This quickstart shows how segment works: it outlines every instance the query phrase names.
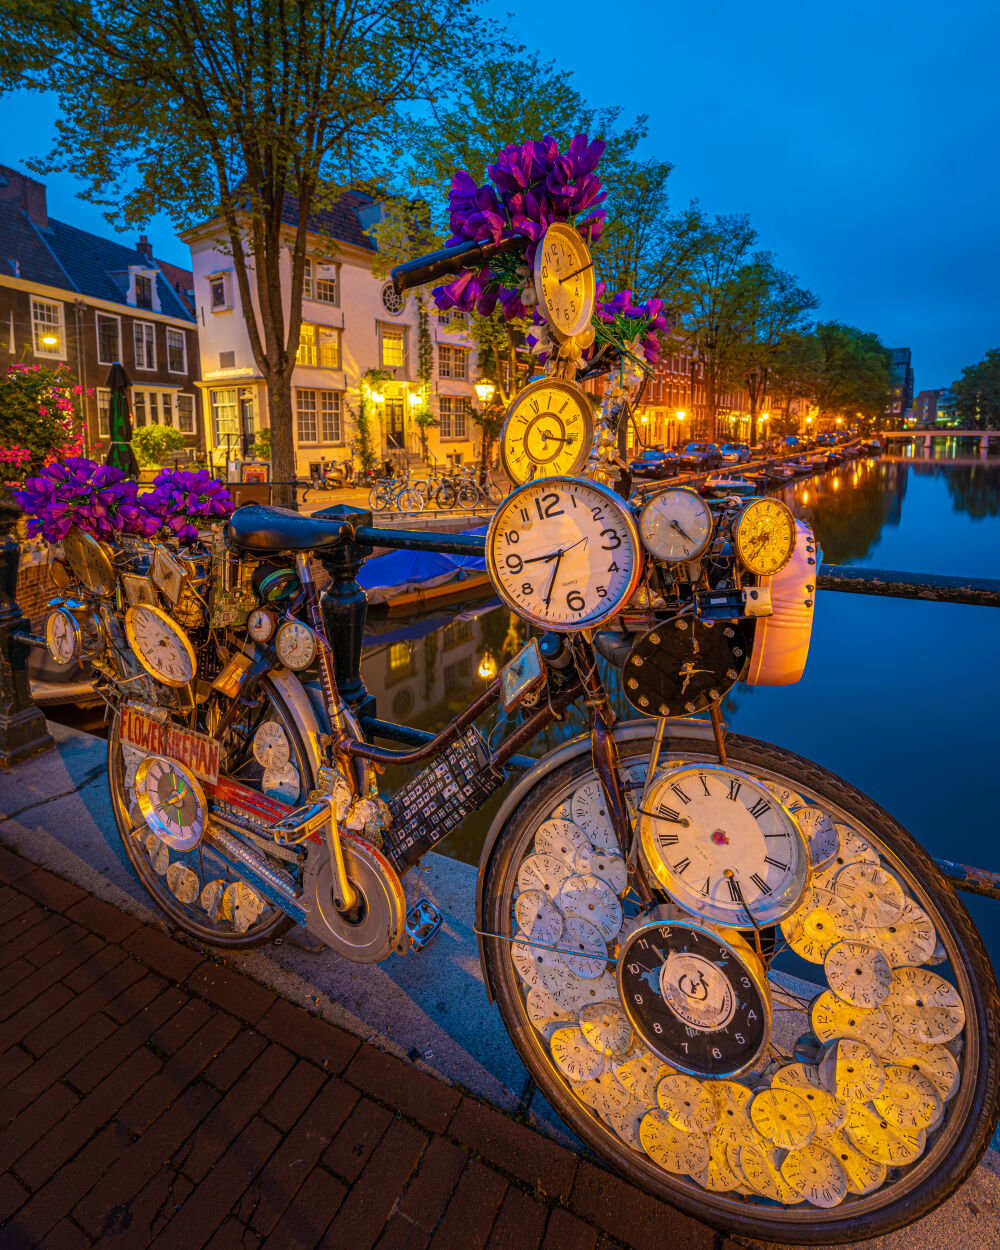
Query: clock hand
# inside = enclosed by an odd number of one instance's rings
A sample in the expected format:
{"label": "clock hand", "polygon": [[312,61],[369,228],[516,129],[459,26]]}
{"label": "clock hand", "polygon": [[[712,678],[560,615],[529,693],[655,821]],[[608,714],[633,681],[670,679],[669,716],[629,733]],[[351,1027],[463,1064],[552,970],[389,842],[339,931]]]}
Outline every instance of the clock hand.
{"label": "clock hand", "polygon": [[592,260],[572,273],[558,279],[559,283],[563,284],[569,280],[577,276],[581,273],[593,267],[594,262]]}
{"label": "clock hand", "polygon": [[563,557],[564,553],[561,549],[556,556],[548,591],[544,599],[545,607],[549,607],[557,576],[560,563]]}
{"label": "clock hand", "polygon": [[694,541],[679,524],[675,519],[671,519],[671,527],[679,533],[686,541],[690,542]]}

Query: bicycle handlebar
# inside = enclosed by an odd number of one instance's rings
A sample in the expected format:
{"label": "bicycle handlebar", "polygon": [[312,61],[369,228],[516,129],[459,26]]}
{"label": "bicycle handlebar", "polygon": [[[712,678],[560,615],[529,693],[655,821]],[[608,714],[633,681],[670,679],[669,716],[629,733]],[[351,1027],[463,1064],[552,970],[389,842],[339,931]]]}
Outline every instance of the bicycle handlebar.
{"label": "bicycle handlebar", "polygon": [[463,269],[484,264],[493,256],[524,249],[531,242],[525,235],[513,235],[498,242],[486,241],[471,241],[445,248],[394,267],[390,275],[393,287],[397,294],[401,294],[404,290],[431,282],[440,277],[461,272]]}

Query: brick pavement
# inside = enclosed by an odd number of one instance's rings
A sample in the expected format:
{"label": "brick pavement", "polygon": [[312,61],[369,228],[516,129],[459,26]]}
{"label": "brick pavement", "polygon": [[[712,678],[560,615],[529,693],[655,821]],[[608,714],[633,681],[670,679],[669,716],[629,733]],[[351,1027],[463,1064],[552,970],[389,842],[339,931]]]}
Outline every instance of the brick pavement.
{"label": "brick pavement", "polygon": [[616,1249],[737,1250],[734,1242],[649,1196],[490,1106],[315,1017],[248,978],[149,927],[0,847],[0,1249],[107,1247],[111,1250],[347,1247],[353,1250],[610,1250]]}

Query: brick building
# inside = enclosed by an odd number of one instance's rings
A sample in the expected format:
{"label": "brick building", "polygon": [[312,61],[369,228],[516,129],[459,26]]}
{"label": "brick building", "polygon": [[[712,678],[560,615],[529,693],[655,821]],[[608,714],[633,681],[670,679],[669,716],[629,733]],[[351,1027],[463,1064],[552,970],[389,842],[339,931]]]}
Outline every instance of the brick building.
{"label": "brick building", "polygon": [[108,392],[104,386],[112,362],[120,361],[131,380],[135,425],[168,424],[181,431],[190,447],[204,448],[195,382],[199,375],[199,356],[191,273],[155,259],[148,239],[143,235],[134,249],[55,220],[48,215],[44,184],[0,165],[0,368],[17,361],[51,365],[66,362],[84,387],[95,392],[85,400],[88,450],[97,459],[108,449]]}

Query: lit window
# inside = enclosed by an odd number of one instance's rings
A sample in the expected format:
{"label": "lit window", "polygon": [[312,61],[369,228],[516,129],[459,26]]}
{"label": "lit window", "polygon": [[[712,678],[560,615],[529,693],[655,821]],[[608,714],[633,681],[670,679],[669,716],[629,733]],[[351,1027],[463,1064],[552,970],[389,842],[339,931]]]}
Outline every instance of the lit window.
{"label": "lit window", "polygon": [[160,425],[158,395],[156,392],[149,392],[148,396],[149,414],[150,424]]}
{"label": "lit window", "polygon": [[136,275],[135,282],[136,306],[141,308],[152,309],[153,305],[153,297],[152,280],[149,276]]}
{"label": "lit window", "polygon": [[145,393],[141,391],[133,391],[133,412],[134,424],[137,428],[145,426],[147,422],[146,411],[146,400]]}
{"label": "lit window", "polygon": [[36,355],[60,357],[62,353],[63,341],[62,304],[32,298],[32,312],[34,351]]}
{"label": "lit window", "polygon": [[298,350],[296,356],[296,364],[310,366],[317,366],[317,327],[303,321],[300,328],[300,338]]}
{"label": "lit window", "polygon": [[341,393],[336,391],[328,390],[323,390],[319,392],[320,398],[320,432],[323,443],[341,444],[343,440]]}
{"label": "lit window", "polygon": [[173,396],[169,393],[163,393],[161,397],[162,408],[163,424],[167,426],[173,426]]}
{"label": "lit window", "polygon": [[194,400],[192,396],[182,394],[177,396],[178,427],[182,433],[194,434]]}
{"label": "lit window", "polygon": [[186,340],[184,331],[167,328],[166,333],[168,371],[176,373],[186,373]]}
{"label": "lit window", "polygon": [[227,445],[227,439],[234,439],[239,433],[237,410],[237,393],[235,389],[218,389],[210,392],[214,430],[214,441],[216,445]]}
{"label": "lit window", "polygon": [[98,388],[96,394],[98,418],[98,432],[100,439],[110,438],[110,389]]}
{"label": "lit window", "polygon": [[98,362],[102,364],[111,364],[120,361],[119,318],[98,313],[96,317]]}
{"label": "lit window", "polygon": [[389,672],[397,673],[402,670],[408,670],[411,664],[411,650],[409,642],[398,642],[390,645],[389,654]]}
{"label": "lit window", "polygon": [[383,367],[392,368],[404,365],[404,330],[388,327],[383,327],[381,331],[381,362]]}
{"label": "lit window", "polygon": [[135,322],[133,325],[136,369],[154,370],[156,366],[155,347],[155,332],[154,327],[151,323]]}
{"label": "lit window", "polygon": [[309,389],[296,389],[296,400],[297,436],[299,443],[318,443],[317,408],[316,391]]}
{"label": "lit window", "polygon": [[306,258],[303,282],[303,298],[339,306],[339,283],[337,265],[328,263],[316,263]]}

